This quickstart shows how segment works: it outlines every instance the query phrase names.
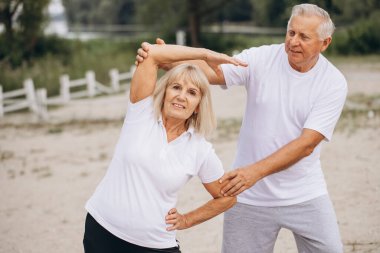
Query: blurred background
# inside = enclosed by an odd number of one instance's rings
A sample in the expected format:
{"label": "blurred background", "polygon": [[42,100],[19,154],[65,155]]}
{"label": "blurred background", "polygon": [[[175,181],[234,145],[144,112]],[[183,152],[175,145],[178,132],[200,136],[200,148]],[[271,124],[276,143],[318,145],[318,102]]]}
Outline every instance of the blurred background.
{"label": "blurred background", "polygon": [[329,12],[337,27],[333,43],[325,54],[338,58],[344,56],[363,56],[380,54],[380,0],[318,0],[310,1],[288,0],[220,0],[208,1],[202,0],[60,0],[0,0],[0,82],[5,92],[22,86],[22,79],[33,78],[36,87],[46,87],[49,95],[57,94],[59,89],[58,80],[59,76],[64,73],[74,78],[81,76],[87,69],[93,69],[101,82],[108,82],[107,72],[111,67],[126,71],[133,62],[136,50],[143,40],[153,42],[156,37],[161,37],[169,43],[181,43],[192,46],[200,46],[231,54],[237,50],[259,45],[283,41],[288,18],[293,5],[303,2],[315,3]]}

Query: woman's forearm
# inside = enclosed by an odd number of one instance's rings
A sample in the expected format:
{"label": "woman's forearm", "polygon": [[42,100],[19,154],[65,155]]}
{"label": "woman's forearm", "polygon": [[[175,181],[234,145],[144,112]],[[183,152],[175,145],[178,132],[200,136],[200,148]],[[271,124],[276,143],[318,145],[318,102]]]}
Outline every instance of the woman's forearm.
{"label": "woman's forearm", "polygon": [[170,45],[164,44],[166,45],[151,45],[149,51],[149,57],[153,58],[154,62],[157,64],[167,64],[179,61],[198,60],[206,60],[208,55],[211,51],[207,49],[201,48],[195,48],[177,45]]}
{"label": "woman's forearm", "polygon": [[186,228],[189,228],[193,226],[197,225],[214,217],[224,212],[233,206],[236,202],[236,197],[219,197],[221,198],[216,198],[209,201],[205,204],[202,206],[188,213],[184,214],[186,222]]}

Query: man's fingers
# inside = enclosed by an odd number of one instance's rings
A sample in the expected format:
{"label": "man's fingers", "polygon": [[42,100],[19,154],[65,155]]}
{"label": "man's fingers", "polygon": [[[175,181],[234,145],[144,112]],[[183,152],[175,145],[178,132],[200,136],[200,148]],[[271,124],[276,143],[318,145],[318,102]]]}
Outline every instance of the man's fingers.
{"label": "man's fingers", "polygon": [[226,173],[219,179],[219,183],[223,183],[225,180],[229,180],[234,178],[235,176],[236,178],[237,172],[235,171],[231,171],[227,173]]}
{"label": "man's fingers", "polygon": [[237,60],[237,62],[240,66],[247,67],[248,67],[248,63],[245,62],[241,60],[235,58],[233,59]]}
{"label": "man's fingers", "polygon": [[240,66],[247,67],[248,65],[249,64],[236,58],[233,58],[235,62],[236,67],[237,66]]}
{"label": "man's fingers", "polygon": [[241,185],[237,186],[238,184],[242,184],[240,183],[241,179],[237,177],[234,177],[230,182],[221,189],[221,193],[225,196],[227,196],[227,194],[230,190],[236,186],[238,187],[237,189],[241,187]]}
{"label": "man's fingers", "polygon": [[239,182],[236,184],[228,190],[225,194],[225,196],[233,196],[238,194],[241,189],[242,187],[243,189],[244,185],[242,182]]}
{"label": "man's fingers", "polygon": [[237,196],[238,195],[247,189],[247,188],[248,187],[245,186],[241,187],[238,191],[231,195],[229,196]]}

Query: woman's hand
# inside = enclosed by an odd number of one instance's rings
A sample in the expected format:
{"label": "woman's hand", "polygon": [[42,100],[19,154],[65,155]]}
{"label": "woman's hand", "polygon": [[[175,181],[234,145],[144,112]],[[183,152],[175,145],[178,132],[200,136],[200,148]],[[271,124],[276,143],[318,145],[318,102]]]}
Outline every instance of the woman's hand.
{"label": "woman's hand", "polygon": [[[137,66],[145,60],[148,56],[148,54],[151,44],[147,42],[143,42],[141,45],[141,48],[138,49],[137,52],[135,64]],[[159,45],[165,45],[165,41],[159,38],[156,38],[156,44]],[[159,65],[159,67],[165,70],[171,69],[170,68],[170,67],[165,65]]]}
{"label": "woman's hand", "polygon": [[168,213],[165,218],[166,224],[171,224],[172,226],[166,228],[167,231],[180,230],[185,229],[190,227],[186,218],[185,215],[180,214],[177,210],[176,208],[172,208]]}

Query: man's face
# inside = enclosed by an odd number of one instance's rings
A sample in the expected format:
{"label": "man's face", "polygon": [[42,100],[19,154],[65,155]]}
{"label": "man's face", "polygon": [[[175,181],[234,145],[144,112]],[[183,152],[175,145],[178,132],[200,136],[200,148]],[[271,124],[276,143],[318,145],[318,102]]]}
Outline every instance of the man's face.
{"label": "man's face", "polygon": [[316,16],[294,16],[291,20],[289,24],[288,29],[286,36],[285,43],[285,50],[288,55],[288,59],[291,66],[296,70],[302,72],[306,72],[314,66],[318,59],[319,53],[326,50],[331,41],[331,37],[324,40],[320,39],[317,31],[322,20]]}

